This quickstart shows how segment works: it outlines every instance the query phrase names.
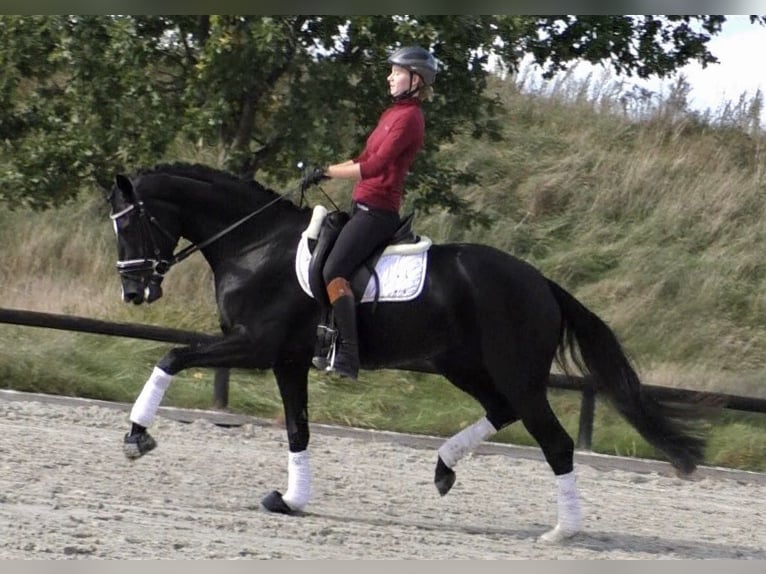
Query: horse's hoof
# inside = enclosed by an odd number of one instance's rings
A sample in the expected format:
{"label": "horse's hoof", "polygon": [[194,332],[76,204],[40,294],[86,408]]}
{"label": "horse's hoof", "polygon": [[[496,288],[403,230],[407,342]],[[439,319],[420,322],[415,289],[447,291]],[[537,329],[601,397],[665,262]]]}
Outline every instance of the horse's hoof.
{"label": "horse's hoof", "polygon": [[539,537],[539,541],[551,544],[560,543],[573,537],[580,532],[579,527],[571,527],[569,528],[563,527],[559,524],[551,530],[543,534]]}
{"label": "horse's hoof", "polygon": [[267,511],[289,515],[296,514],[284,501],[281,493],[275,490],[261,499],[261,504]]}
{"label": "horse's hoof", "polygon": [[456,475],[454,471],[448,467],[446,465],[440,457],[438,457],[437,466],[436,464],[434,483],[440,495],[444,496],[450,491],[456,480]]}
{"label": "horse's hoof", "polygon": [[134,460],[146,454],[158,446],[156,442],[147,432],[142,432],[131,435],[128,433],[124,436],[123,447],[123,454],[130,460]]}

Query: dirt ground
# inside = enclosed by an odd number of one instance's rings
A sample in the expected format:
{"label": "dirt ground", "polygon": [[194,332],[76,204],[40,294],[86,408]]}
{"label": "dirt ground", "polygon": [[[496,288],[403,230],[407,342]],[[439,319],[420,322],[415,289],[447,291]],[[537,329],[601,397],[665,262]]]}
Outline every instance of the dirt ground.
{"label": "dirt ground", "polygon": [[384,432],[375,439],[314,431],[311,444],[314,496],[304,516],[273,515],[260,508],[259,501],[268,491],[286,489],[287,447],[284,431],[274,425],[252,424],[226,428],[201,418],[188,424],[160,416],[151,431],[160,444],[154,452],[132,463],[121,452],[122,433],[127,429],[127,412],[94,404],[70,405],[0,398],[0,559],[645,559],[766,559],[766,480],[759,474],[716,472],[686,481],[652,470],[609,469],[608,458],[595,459],[576,454],[578,480],[585,515],[584,532],[562,546],[538,542],[536,538],[555,523],[555,485],[549,467],[538,459],[486,453],[464,459],[457,468],[458,480],[451,493],[441,498],[432,484],[436,449],[389,440]]}

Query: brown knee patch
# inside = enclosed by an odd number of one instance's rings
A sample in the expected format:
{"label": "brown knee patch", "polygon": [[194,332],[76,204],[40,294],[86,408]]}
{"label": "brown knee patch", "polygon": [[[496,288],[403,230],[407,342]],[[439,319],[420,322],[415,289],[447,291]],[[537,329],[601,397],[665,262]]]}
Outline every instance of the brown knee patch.
{"label": "brown knee patch", "polygon": [[336,277],[327,284],[327,292],[330,303],[332,304],[341,297],[349,295],[354,296],[349,283],[346,279],[340,277]]}

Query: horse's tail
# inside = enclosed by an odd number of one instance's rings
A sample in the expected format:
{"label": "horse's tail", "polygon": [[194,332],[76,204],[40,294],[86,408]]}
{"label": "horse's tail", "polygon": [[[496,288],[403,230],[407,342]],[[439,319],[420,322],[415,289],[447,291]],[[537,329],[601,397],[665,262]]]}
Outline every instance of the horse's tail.
{"label": "horse's tail", "polygon": [[557,361],[566,372],[567,359],[566,352],[583,374],[592,376],[597,392],[603,392],[626,419],[648,443],[664,453],[679,472],[686,474],[692,473],[704,457],[705,442],[691,420],[695,410],[687,406],[667,404],[652,397],[642,386],[638,376],[612,330],[598,317],[559,285],[549,280],[549,285],[562,311],[562,331]]}

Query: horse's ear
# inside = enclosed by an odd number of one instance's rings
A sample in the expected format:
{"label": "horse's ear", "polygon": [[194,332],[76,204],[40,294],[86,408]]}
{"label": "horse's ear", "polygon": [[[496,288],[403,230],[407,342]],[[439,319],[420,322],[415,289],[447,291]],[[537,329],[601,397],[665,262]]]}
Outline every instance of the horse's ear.
{"label": "horse's ear", "polygon": [[132,183],[129,178],[124,175],[120,174],[116,174],[115,179],[115,183],[118,188],[126,197],[132,196],[133,192],[133,188]]}

